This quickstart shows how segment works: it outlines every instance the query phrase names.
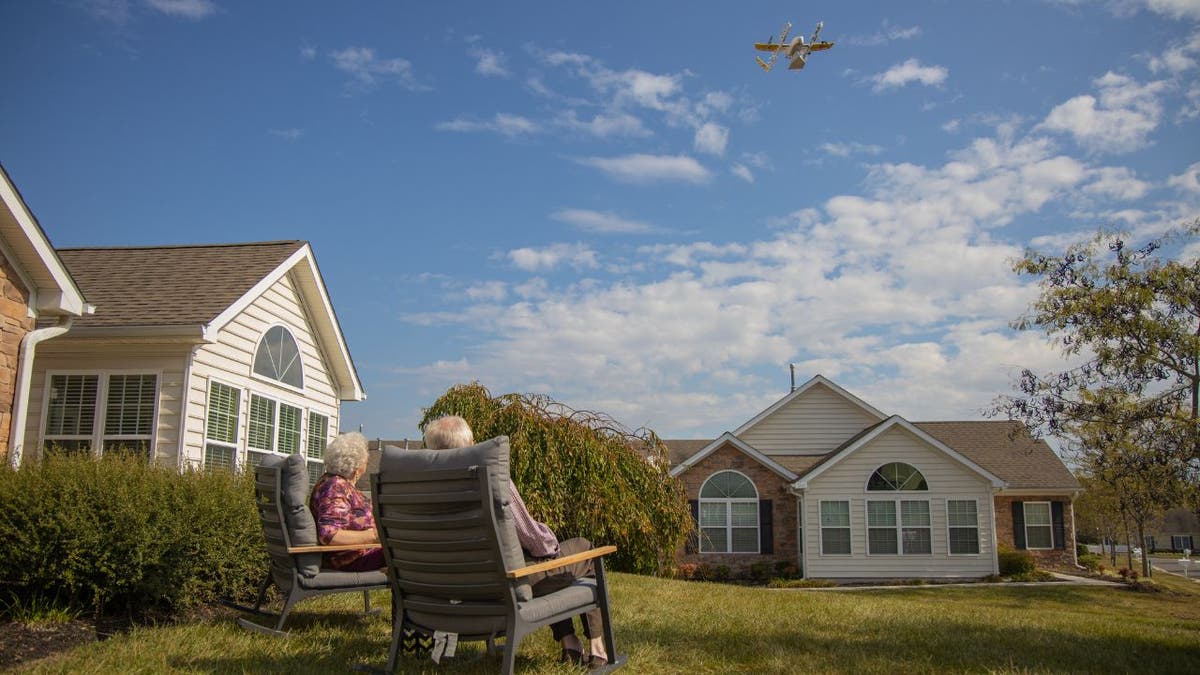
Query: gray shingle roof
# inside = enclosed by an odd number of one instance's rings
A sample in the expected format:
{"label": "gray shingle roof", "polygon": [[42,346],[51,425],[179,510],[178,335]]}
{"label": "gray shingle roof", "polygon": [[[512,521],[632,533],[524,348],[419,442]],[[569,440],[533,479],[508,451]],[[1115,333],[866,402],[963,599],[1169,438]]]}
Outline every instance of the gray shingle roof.
{"label": "gray shingle roof", "polygon": [[306,243],[302,241],[275,241],[237,244],[104,248],[71,248],[58,250],[59,256],[89,301],[96,306],[95,314],[82,316],[73,323],[76,327],[170,326],[205,325],[235,302]]}

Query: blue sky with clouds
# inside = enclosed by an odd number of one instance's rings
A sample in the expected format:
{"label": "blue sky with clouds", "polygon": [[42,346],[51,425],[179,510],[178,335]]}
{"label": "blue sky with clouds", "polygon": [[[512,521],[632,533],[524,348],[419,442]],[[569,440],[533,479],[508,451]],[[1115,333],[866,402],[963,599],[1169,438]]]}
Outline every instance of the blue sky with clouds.
{"label": "blue sky with clouds", "polygon": [[[917,419],[974,419],[1023,367],[1052,368],[1060,361],[1041,336],[1007,328],[1034,297],[1030,284],[1013,276],[1007,262],[1029,245],[1052,250],[1108,224],[1147,237],[1200,214],[1200,0],[753,3],[583,2],[334,3],[203,0],[60,0],[0,3],[0,159],[58,247],[302,239],[311,240],[369,398],[343,407],[343,427],[385,437],[414,437],[422,409],[453,383],[479,380],[495,392],[536,392],[674,437],[711,437],[735,427],[788,391],[788,363],[796,363],[799,380],[820,372],[886,412]],[[812,56],[803,72],[759,70],[752,47],[790,21],[807,36],[819,19],[836,48]]]}

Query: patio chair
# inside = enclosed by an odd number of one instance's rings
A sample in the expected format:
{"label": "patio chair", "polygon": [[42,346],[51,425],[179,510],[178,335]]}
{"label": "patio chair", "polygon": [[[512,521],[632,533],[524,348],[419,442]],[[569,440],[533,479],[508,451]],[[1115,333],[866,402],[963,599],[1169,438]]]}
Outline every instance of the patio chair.
{"label": "patio chair", "polygon": [[[386,672],[395,672],[403,630],[456,633],[459,641],[487,641],[487,653],[494,653],[496,638],[505,637],[502,672],[507,675],[513,672],[516,652],[522,639],[536,628],[598,608],[603,620],[603,640],[611,661],[608,670],[622,666],[627,658],[616,653],[609,611],[608,595],[602,556],[617,551],[614,546],[603,546],[578,554],[531,565],[525,561],[508,507],[509,483],[509,442],[502,436],[469,447],[453,450],[406,450],[384,447],[378,473],[371,476],[374,512],[392,585],[393,627]],[[534,598],[528,576],[593,558],[595,578],[581,579],[560,591]]]}
{"label": "patio chair", "polygon": [[308,506],[308,476],[304,458],[296,453],[287,457],[269,456],[255,470],[255,496],[266,542],[270,563],[268,572],[259,590],[257,602],[253,608],[235,607],[262,616],[277,618],[260,610],[272,582],[279,588],[285,599],[273,629],[240,616],[237,621],[243,628],[271,635],[282,636],[288,634],[282,630],[294,604],[305,598],[332,593],[363,592],[364,613],[371,613],[369,591],[388,588],[387,575],[381,570],[366,572],[344,572],[320,568],[323,552],[371,548],[371,545],[318,545],[316,525]]}

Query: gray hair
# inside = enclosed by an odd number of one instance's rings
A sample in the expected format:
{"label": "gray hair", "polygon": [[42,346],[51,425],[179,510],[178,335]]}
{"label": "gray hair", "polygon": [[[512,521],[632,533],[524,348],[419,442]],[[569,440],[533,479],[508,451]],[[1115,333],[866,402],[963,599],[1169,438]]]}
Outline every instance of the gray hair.
{"label": "gray hair", "polygon": [[324,458],[325,471],[349,479],[359,467],[366,463],[368,454],[368,443],[364,435],[358,432],[349,432],[338,435],[325,449]]}
{"label": "gray hair", "polygon": [[452,449],[470,446],[474,444],[474,437],[469,425],[461,416],[444,416],[434,420],[427,425],[424,434],[424,444],[427,449]]}

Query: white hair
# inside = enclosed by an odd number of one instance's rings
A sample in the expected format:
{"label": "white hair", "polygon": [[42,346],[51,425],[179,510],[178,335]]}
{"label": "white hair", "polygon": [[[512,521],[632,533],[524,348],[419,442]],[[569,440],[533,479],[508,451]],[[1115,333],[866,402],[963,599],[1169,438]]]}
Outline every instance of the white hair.
{"label": "white hair", "polygon": [[434,420],[427,425],[424,434],[424,444],[427,449],[441,450],[465,447],[475,444],[473,434],[467,422],[461,416],[444,416]]}
{"label": "white hair", "polygon": [[349,432],[338,435],[325,449],[324,458],[325,472],[335,474],[350,479],[356,470],[366,463],[368,454],[368,442],[364,435],[358,432]]}

